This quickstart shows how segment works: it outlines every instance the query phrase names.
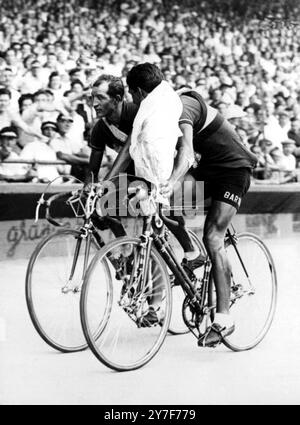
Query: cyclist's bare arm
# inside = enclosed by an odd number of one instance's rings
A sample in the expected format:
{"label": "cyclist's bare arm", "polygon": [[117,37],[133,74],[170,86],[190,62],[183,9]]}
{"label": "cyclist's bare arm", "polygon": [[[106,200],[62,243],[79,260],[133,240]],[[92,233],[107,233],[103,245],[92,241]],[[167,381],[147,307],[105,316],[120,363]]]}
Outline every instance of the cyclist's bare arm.
{"label": "cyclist's bare arm", "polygon": [[107,175],[105,176],[105,180],[106,180],[113,177],[118,175],[121,173],[125,172],[129,165],[131,161],[131,157],[129,152],[131,141],[131,137],[129,136],[124,146],[117,156],[111,169]]}
{"label": "cyclist's bare arm", "polygon": [[89,161],[88,156],[84,155],[76,154],[68,154],[61,152],[57,152],[57,158],[65,161],[70,164],[75,165],[82,165],[89,164]]}
{"label": "cyclist's bare arm", "polygon": [[16,114],[11,116],[11,121],[14,125],[22,130],[27,134],[31,136],[33,136],[46,141],[47,140],[49,140],[44,136],[43,136],[41,132],[36,131],[28,125],[25,122],[19,115]]}
{"label": "cyclist's bare arm", "polygon": [[181,180],[185,175],[188,171],[192,165],[194,161],[193,140],[193,127],[189,124],[184,123],[179,125],[183,136],[178,139],[177,148],[177,153],[176,157],[174,161],[174,165],[172,174],[168,181],[161,185],[161,191],[162,195],[166,196],[170,196],[173,191],[173,188],[176,182]]}

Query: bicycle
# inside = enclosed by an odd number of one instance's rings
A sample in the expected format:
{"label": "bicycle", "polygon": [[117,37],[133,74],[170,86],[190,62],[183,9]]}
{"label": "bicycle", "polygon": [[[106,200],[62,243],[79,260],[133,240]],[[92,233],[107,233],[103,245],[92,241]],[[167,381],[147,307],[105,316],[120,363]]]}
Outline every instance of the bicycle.
{"label": "bicycle", "polygon": [[[60,229],[40,241],[31,255],[27,269],[25,289],[27,307],[34,327],[42,339],[53,348],[63,353],[84,351],[88,346],[81,328],[79,302],[81,290],[88,265],[94,255],[105,244],[97,226],[97,218],[94,214],[98,201],[102,195],[102,185],[92,184],[83,201],[83,189],[53,195],[49,199],[45,199],[50,183],[38,202],[36,213],[36,221],[39,216],[39,210],[42,205],[46,207],[45,217],[51,224]],[[75,217],[84,220],[78,229],[65,229],[63,222],[53,218],[52,213],[52,204],[64,200],[72,209]],[[189,332],[177,313],[169,327],[170,334],[180,334]],[[113,261],[115,275],[123,265]],[[103,317],[98,324],[101,330],[101,324],[108,312],[104,312]],[[174,296],[174,303],[179,296],[178,306],[181,297],[180,293]],[[173,312],[177,311],[176,305]],[[177,292],[177,287],[173,290]]]}
{"label": "bicycle", "polygon": [[[213,320],[215,312],[215,293],[210,260],[207,255],[199,277],[197,271],[190,273],[180,264],[166,237],[164,229],[164,216],[162,208],[156,208],[153,191],[143,196],[144,204],[143,231],[139,238],[118,238],[100,249],[91,262],[86,273],[80,301],[82,327],[89,347],[100,362],[114,370],[121,371],[135,370],[148,363],[157,353],[161,347],[167,334],[171,318],[172,296],[169,270],[171,270],[176,282],[183,290],[182,317],[186,326],[197,339],[204,333]],[[260,343],[268,332],[274,318],[277,296],[277,280],[275,267],[271,254],[263,242],[255,235],[248,233],[237,234],[233,227],[227,231],[224,243],[232,266],[230,309],[235,320],[236,331],[222,341],[229,348],[234,351],[250,350]],[[114,273],[108,261],[112,258],[125,261],[131,270],[118,282],[114,277]],[[106,321],[99,336],[96,325],[104,311],[107,312]],[[92,307],[94,302],[98,303],[96,316]],[[142,189],[136,187],[136,194]]]}
{"label": "bicycle", "polygon": [[64,227],[64,223],[53,218],[51,208],[54,202],[64,201],[72,208],[75,217],[84,219],[79,229],[60,229],[40,241],[31,255],[27,269],[26,276],[25,290],[27,306],[34,327],[43,340],[53,348],[62,352],[71,352],[82,351],[88,347],[81,329],[79,314],[79,298],[84,275],[89,261],[95,253],[104,243],[92,220],[92,215],[95,207],[96,197],[96,187],[92,186],[84,204],[82,200],[82,189],[53,195],[46,201],[45,197],[50,183],[38,202],[36,210],[36,221],[39,216],[40,205],[46,206],[45,218],[53,225],[57,227]]}

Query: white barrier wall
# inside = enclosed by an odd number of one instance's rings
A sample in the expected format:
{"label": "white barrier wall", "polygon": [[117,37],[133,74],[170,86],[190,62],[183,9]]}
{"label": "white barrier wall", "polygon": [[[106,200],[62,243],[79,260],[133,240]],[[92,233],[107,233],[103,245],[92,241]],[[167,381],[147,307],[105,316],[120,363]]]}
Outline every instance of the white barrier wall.
{"label": "white barrier wall", "polygon": [[[19,221],[6,221],[0,222],[0,239],[1,243],[0,254],[0,261],[13,260],[19,258],[29,258],[37,243],[43,238],[58,230],[45,220],[39,220],[37,224],[32,220],[21,220]],[[264,239],[273,238],[288,238],[296,234],[300,235],[300,214],[258,214],[256,215],[237,215],[234,220],[234,224],[238,232],[247,231],[255,233]],[[204,216],[194,216],[186,217],[187,225],[201,237],[204,219]],[[141,221],[133,219],[125,219],[123,222],[126,230],[129,235],[138,235],[140,231]],[[74,227],[79,226],[75,219],[66,219],[67,227]],[[114,237],[109,231],[103,231],[103,237],[106,242]]]}

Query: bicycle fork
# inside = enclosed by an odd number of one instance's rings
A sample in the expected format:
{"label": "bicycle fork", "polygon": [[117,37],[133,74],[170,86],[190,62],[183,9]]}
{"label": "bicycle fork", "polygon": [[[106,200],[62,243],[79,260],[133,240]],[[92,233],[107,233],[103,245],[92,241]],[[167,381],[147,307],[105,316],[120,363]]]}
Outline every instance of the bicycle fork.
{"label": "bicycle fork", "polygon": [[[81,290],[84,278],[88,265],[89,258],[90,254],[91,241],[92,235],[92,227],[90,224],[86,224],[81,230],[80,234],[76,238],[77,240],[76,244],[69,278],[67,283],[61,290],[63,294],[67,294],[71,292],[75,294],[80,292]],[[74,286],[73,284],[73,280],[76,269],[77,264],[79,255],[83,240],[86,240],[84,256],[84,260],[82,273],[81,278],[78,285]]]}
{"label": "bicycle fork", "polygon": [[124,283],[124,288],[121,293],[121,297],[119,303],[134,321],[141,319],[143,315],[143,308],[146,301],[151,304],[150,295],[147,295],[147,291],[152,285],[151,277],[150,256],[152,245],[151,230],[151,217],[147,217],[144,222],[143,230],[137,250],[134,254],[133,263],[133,269],[129,281]]}

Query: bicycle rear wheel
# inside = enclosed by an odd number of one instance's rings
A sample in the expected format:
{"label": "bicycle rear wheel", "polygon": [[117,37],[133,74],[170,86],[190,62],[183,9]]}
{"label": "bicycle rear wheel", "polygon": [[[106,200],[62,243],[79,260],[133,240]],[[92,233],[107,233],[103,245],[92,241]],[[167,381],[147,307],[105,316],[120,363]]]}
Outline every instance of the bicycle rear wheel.
{"label": "bicycle rear wheel", "polygon": [[[179,335],[188,333],[190,331],[186,325],[184,321],[182,311],[183,305],[186,295],[180,285],[176,283],[175,279],[171,279],[172,297],[172,314],[169,328],[169,332],[174,335]],[[182,247],[174,235],[170,233],[169,243],[175,254],[177,259],[180,261],[184,258],[184,252]],[[206,251],[204,245],[193,231],[188,230],[189,235],[192,241],[194,246],[204,255],[206,255]],[[203,277],[204,267],[202,266],[195,270],[194,273],[198,281],[201,281]],[[169,275],[173,272],[169,271]]]}
{"label": "bicycle rear wheel", "polygon": [[231,306],[230,311],[235,322],[235,332],[223,341],[226,346],[234,351],[239,351],[250,350],[259,344],[266,335],[273,321],[276,306],[277,296],[277,280],[275,266],[271,254],[263,242],[257,236],[250,233],[243,233],[238,236],[237,250],[237,254],[234,245],[230,244],[227,248],[228,257],[232,267],[231,302]]}
{"label": "bicycle rear wheel", "polygon": [[[87,345],[81,326],[79,305],[81,288],[83,280],[86,239],[79,243],[79,231],[68,229],[60,230],[44,239],[38,244],[31,257],[28,266],[26,276],[26,302],[31,319],[35,328],[44,341],[53,348],[63,352],[72,352],[84,350]],[[76,262],[72,279],[70,278],[76,246],[78,250],[78,257]],[[97,250],[97,245],[92,240],[89,258],[91,259]]]}
{"label": "bicycle rear wheel", "polygon": [[[82,326],[90,348],[97,358],[104,364],[110,368],[119,371],[125,371],[137,369],[151,360],[161,347],[168,330],[171,314],[171,289],[166,266],[154,247],[151,248],[147,270],[143,273],[137,271],[143,256],[139,239],[125,237],[114,240],[101,249],[95,256],[90,265],[86,274],[80,301]],[[110,308],[106,323],[100,336],[95,330],[98,320],[97,315],[103,318],[103,308],[110,303]],[[91,308],[96,302],[98,306],[97,310]],[[108,263],[109,273],[105,268]],[[145,276],[146,272],[146,279],[140,279]]]}

